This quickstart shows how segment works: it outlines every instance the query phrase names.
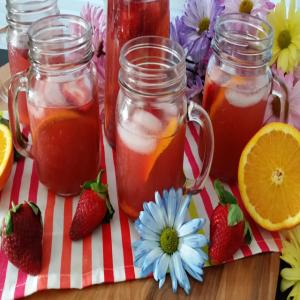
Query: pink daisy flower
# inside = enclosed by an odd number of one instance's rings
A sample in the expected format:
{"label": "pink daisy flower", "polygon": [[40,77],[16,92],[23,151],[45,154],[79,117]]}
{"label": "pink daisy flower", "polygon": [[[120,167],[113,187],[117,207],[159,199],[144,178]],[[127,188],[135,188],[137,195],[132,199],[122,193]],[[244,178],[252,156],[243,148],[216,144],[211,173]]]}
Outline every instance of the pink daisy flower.
{"label": "pink daisy flower", "polygon": [[93,60],[96,66],[97,71],[98,75],[98,88],[100,107],[100,112],[102,113],[104,106],[104,100],[105,66],[105,51],[106,29],[106,17],[102,8],[94,6],[87,2],[83,7],[80,14],[86,21],[90,23],[93,31],[93,35],[92,44],[94,49],[94,53]]}
{"label": "pink daisy flower", "polygon": [[294,72],[294,76],[296,80],[300,80],[300,63],[297,68],[296,68]]}
{"label": "pink daisy flower", "polygon": [[268,0],[224,0],[224,2],[225,8],[224,13],[247,13],[260,18],[265,19],[266,15],[275,8],[275,4]]}

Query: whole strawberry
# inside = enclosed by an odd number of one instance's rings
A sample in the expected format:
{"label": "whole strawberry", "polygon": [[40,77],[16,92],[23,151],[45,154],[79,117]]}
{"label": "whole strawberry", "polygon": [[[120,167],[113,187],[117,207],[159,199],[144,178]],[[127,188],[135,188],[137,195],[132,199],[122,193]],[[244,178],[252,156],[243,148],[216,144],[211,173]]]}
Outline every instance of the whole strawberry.
{"label": "whole strawberry", "polygon": [[1,245],[2,250],[8,258],[9,261],[21,270],[29,274],[34,275],[38,274],[41,270],[42,256],[42,240],[43,230],[42,226],[41,213],[38,207],[33,202],[26,202],[16,205],[12,204],[12,208],[7,213],[2,224],[1,234],[2,238]]}
{"label": "whole strawberry", "polygon": [[80,196],[79,202],[77,206],[70,230],[69,235],[72,240],[78,240],[83,238],[87,236],[92,233],[94,229],[102,223],[108,222],[113,216],[114,210],[109,200],[107,185],[101,183],[102,176],[104,171],[102,169],[98,176],[96,181],[87,182],[83,186],[83,190]]}
{"label": "whole strawberry", "polygon": [[230,192],[226,191],[219,181],[217,179],[214,184],[214,185],[219,198],[220,202],[214,210],[210,220],[210,240],[209,255],[211,264],[219,264],[228,260],[231,259],[234,254],[245,242],[250,244],[251,240],[251,235],[250,228],[247,221],[245,219],[243,213],[234,197]]}

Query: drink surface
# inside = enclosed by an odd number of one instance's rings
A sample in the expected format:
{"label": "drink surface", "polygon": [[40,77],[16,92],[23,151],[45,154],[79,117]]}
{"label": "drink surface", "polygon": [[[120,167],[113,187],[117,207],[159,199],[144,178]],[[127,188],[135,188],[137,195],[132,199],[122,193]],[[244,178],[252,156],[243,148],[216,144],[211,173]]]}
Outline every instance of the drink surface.
{"label": "drink surface", "polygon": [[[12,76],[16,74],[17,73],[27,70],[30,66],[28,54],[28,49],[24,48],[18,48],[14,47],[11,45],[9,45],[8,50],[8,54],[10,70]],[[24,94],[19,94],[18,99],[18,109],[20,121],[23,125],[28,126],[29,124],[28,110],[27,109],[26,98]]]}
{"label": "drink surface", "polygon": [[[40,81],[36,81],[34,92],[30,92],[28,104],[33,147],[32,152],[35,160],[39,178],[42,183],[55,192],[62,195],[71,195],[78,194],[81,189],[81,185],[86,181],[96,178],[99,168],[100,154],[99,149],[100,131],[99,110],[97,93],[89,92],[89,88],[85,84],[83,79],[67,83],[59,83]],[[38,105],[41,103],[45,105]]]}
{"label": "drink surface", "polygon": [[115,109],[119,88],[118,79],[120,50],[124,43],[135,37],[146,35],[155,35],[169,37],[169,0],[136,1],[114,0],[110,0],[108,3],[107,29],[106,74],[105,99],[105,133],[108,141],[111,146],[115,146]]}
{"label": "drink surface", "polygon": [[270,82],[268,77],[264,75],[258,76],[246,76],[230,75],[222,71],[215,65],[206,76],[203,101],[203,106],[207,111],[211,119],[214,131],[215,141],[214,157],[211,169],[211,174],[215,177],[228,182],[236,180],[240,156],[243,149],[247,143],[258,130],[262,127],[267,100],[270,90]]}
{"label": "drink surface", "polygon": [[153,201],[155,192],[161,192],[165,189],[182,187],[184,183],[183,164],[183,158],[185,131],[185,123],[178,124],[178,120],[175,116],[163,117],[161,112],[150,110],[143,110],[136,108],[125,121],[118,123],[117,128],[116,145],[117,181],[119,204],[123,211],[132,219],[136,219],[142,209],[142,206],[145,201]]}

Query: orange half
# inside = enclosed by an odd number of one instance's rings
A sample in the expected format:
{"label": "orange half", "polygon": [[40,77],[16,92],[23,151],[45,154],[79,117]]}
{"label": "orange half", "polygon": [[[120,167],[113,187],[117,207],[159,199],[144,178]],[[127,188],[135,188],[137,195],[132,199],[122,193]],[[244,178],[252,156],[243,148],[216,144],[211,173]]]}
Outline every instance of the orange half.
{"label": "orange half", "polygon": [[13,163],[13,149],[12,138],[11,133],[8,127],[2,124],[0,124],[0,189],[1,191],[4,187],[6,183],[11,172],[12,167]]}
{"label": "orange half", "polygon": [[247,210],[252,217],[259,225],[268,230],[274,231],[292,227],[300,223],[300,132],[292,126],[281,123],[270,123],[257,132],[255,136],[251,139],[243,151],[240,160],[238,174],[238,180],[240,193],[245,206]]}

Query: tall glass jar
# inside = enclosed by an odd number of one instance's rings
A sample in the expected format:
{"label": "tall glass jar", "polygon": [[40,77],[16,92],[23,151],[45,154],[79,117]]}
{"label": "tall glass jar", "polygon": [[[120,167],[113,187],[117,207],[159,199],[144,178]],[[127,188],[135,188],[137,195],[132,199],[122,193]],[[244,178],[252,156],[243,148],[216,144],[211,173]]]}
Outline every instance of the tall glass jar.
{"label": "tall glass jar", "polygon": [[[60,15],[43,18],[33,24],[29,30],[29,55],[31,62],[31,66],[26,72],[16,74],[11,81],[9,97],[9,115],[14,144],[16,148],[22,155],[31,157],[35,160],[39,179],[44,184],[59,195],[73,195],[79,193],[84,182],[96,178],[99,169],[100,155],[100,122],[97,83],[95,66],[91,60],[93,55],[91,38],[92,32],[90,25],[80,17],[69,15]],[[18,93],[23,94],[27,99],[28,110],[32,142],[26,141],[20,132],[17,105],[20,100]]]}
{"label": "tall glass jar", "polygon": [[272,75],[269,65],[272,55],[271,51],[273,38],[273,32],[271,26],[265,21],[247,14],[227,14],[218,18],[215,27],[215,34],[212,44],[213,53],[209,61],[205,81],[203,106],[209,114],[214,128],[215,144],[214,157],[211,170],[213,176],[227,182],[236,181],[240,156],[243,149],[252,136],[262,127],[267,101],[270,93],[280,96],[283,102],[285,97],[274,89],[276,80]]}
{"label": "tall glass jar", "polygon": [[119,61],[120,50],[126,41],[139,36],[150,35],[155,35],[169,37],[169,25],[170,21],[169,10],[169,0],[109,0],[107,10],[107,22],[106,65],[105,103],[105,132],[107,140],[111,146],[115,147],[115,111],[117,98],[119,87],[118,83]]}
{"label": "tall glass jar", "polygon": [[[7,36],[8,56],[11,75],[12,75],[25,70],[29,67],[28,49],[28,29],[31,24],[39,19],[47,16],[59,14],[59,11],[57,5],[57,0],[34,0],[30,1],[22,0],[6,0],[7,18],[8,27]],[[19,102],[19,108],[20,120],[24,125],[28,125],[29,122],[26,104],[24,96],[22,96]]]}

